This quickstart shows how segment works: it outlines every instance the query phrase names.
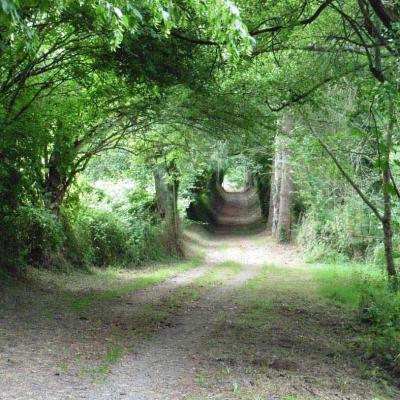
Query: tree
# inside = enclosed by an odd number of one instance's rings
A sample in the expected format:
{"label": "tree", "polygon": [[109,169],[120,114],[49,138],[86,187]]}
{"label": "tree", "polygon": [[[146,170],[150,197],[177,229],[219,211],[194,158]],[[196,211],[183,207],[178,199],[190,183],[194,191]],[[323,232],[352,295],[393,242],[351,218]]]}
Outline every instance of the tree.
{"label": "tree", "polygon": [[[374,191],[360,184],[352,172],[350,167],[339,157],[335,154],[327,140],[318,130],[321,130],[321,123],[315,123],[313,118],[307,117],[307,127],[331,159],[347,182],[348,182],[365,204],[373,213],[382,226],[387,272],[389,279],[394,288],[398,288],[398,279],[393,257],[393,204],[392,197],[397,194],[397,183],[392,172],[396,149],[393,142],[394,134],[394,122],[396,117],[395,104],[392,88],[387,86],[387,96],[380,97],[381,87],[377,86],[372,94],[373,104],[371,104],[371,92],[367,92],[367,96],[361,99],[361,105],[365,106],[365,110],[346,122],[354,128],[350,131],[348,126],[344,128],[346,133],[355,140],[363,140],[362,154],[367,154],[373,168],[369,173],[374,181]],[[334,130],[336,138],[340,137],[339,132]],[[351,149],[346,150],[352,154]]]}

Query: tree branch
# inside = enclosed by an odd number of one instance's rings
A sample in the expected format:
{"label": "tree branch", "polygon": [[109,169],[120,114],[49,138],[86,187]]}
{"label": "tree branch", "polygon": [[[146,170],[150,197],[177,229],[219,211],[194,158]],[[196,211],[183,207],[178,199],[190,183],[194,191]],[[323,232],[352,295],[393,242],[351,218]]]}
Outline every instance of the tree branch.
{"label": "tree branch", "polygon": [[277,32],[287,28],[292,28],[298,26],[304,26],[310,24],[316,20],[321,14],[334,0],[325,0],[319,7],[315,12],[314,14],[307,18],[297,22],[291,25],[278,25],[271,27],[261,29],[257,29],[250,32],[250,35],[255,36],[259,35],[263,33],[268,33]]}
{"label": "tree branch", "polygon": [[320,144],[324,150],[330,157],[342,175],[353,188],[361,198],[364,202],[373,212],[382,223],[384,219],[380,213],[378,209],[367,197],[361,189],[355,182],[348,173],[347,173],[334,154],[330,149],[315,131],[309,122],[308,123],[309,128],[312,134]]}

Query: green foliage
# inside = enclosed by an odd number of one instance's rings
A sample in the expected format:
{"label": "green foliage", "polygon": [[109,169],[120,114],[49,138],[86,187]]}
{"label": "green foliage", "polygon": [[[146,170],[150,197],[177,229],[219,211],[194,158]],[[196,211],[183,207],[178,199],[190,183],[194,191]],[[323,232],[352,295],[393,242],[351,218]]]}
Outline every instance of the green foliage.
{"label": "green foliage", "polygon": [[19,233],[19,239],[24,243],[26,248],[31,252],[38,248],[53,250],[63,242],[63,236],[61,227],[55,216],[49,211],[45,209],[31,206],[23,206],[18,209],[16,213],[16,217],[14,221],[16,225],[16,229]]}
{"label": "green foliage", "polygon": [[367,356],[373,357],[382,364],[389,368],[397,374],[400,374],[400,294],[388,290],[386,284],[382,283],[379,284],[365,286],[360,307],[360,314],[363,321],[369,325],[369,334],[362,342],[366,348]]}
{"label": "green foliage", "polygon": [[24,266],[25,260],[32,265],[51,264],[51,253],[56,251],[58,247],[63,243],[64,237],[62,229],[60,224],[51,212],[40,207],[28,206],[21,206],[11,213],[5,216],[3,220],[2,232],[7,235],[9,240],[5,243],[5,247],[3,251],[14,250],[11,254],[15,257],[15,261],[21,263],[20,267]]}
{"label": "green foliage", "polygon": [[138,220],[147,221],[151,223],[155,223],[159,222],[159,216],[157,210],[157,205],[156,201],[155,196],[150,193],[146,190],[141,189],[137,189],[129,194],[129,207],[128,212],[132,220]]}
{"label": "green foliage", "polygon": [[350,310],[357,311],[360,322],[364,323],[367,328],[366,333],[360,336],[358,344],[365,358],[375,360],[397,374],[400,373],[400,294],[394,292],[390,289],[383,271],[375,266],[366,264],[339,263],[332,265],[323,265],[316,271],[315,276],[321,295],[342,304]]}
{"label": "green foliage", "polygon": [[[193,86],[197,78],[208,81],[216,57],[234,58],[251,49],[251,39],[240,17],[239,9],[232,2],[187,0],[183,2],[145,0],[133,3],[97,0],[48,2],[38,1],[25,2],[6,0],[0,2],[0,64],[0,124],[2,128],[0,143],[0,224],[4,236],[0,238],[1,264],[8,264],[7,254],[12,254],[15,259],[11,269],[22,267],[27,261],[33,262],[29,252],[38,252],[40,246],[48,246],[51,251],[62,241],[52,229],[35,231],[34,226],[49,223],[32,214],[32,224],[29,228],[17,220],[17,226],[21,225],[21,233],[11,221],[20,207],[44,208],[58,216],[65,200],[91,160],[102,152],[132,148],[132,137],[149,129],[155,122],[168,125],[162,114],[174,97],[166,94],[172,87]],[[121,257],[136,260],[148,258],[144,243],[156,240],[160,230],[155,226],[157,218],[149,199],[134,199],[128,216],[121,210],[116,210],[117,216],[91,215],[77,217],[64,211],[63,227],[69,239],[64,243],[64,251],[69,247],[79,253],[80,238],[73,232],[95,237],[83,239],[89,246],[87,259],[97,263]],[[172,32],[203,35],[213,42],[213,51],[203,50],[194,43],[173,37]],[[108,172],[114,177],[130,166],[125,152],[120,153],[108,165]],[[28,231],[32,233],[32,240],[27,247],[22,246]],[[118,246],[117,241],[123,239],[131,244]],[[88,220],[86,232],[79,218]],[[75,264],[81,257],[73,255],[69,259]],[[123,218],[125,222],[120,224],[118,218]],[[1,220],[9,214],[11,219]]]}
{"label": "green foliage", "polygon": [[[354,259],[363,259],[372,255],[381,235],[376,223],[368,212],[358,199],[349,197],[344,204],[340,204],[333,208],[323,208],[319,205],[313,206],[303,218],[297,233],[297,241],[303,248],[307,250],[310,261],[320,261]],[[315,210],[319,207],[318,211]]]}
{"label": "green foliage", "polygon": [[243,191],[246,187],[246,175],[247,171],[246,165],[236,164],[227,169],[224,173],[224,180],[223,184],[228,186],[230,191]]}
{"label": "green foliage", "polygon": [[75,220],[72,227],[74,237],[78,239],[80,249],[77,253],[85,253],[85,264],[103,267],[110,265],[133,265],[152,260],[160,260],[167,257],[168,253],[162,244],[162,233],[159,225],[154,225],[149,221],[145,219],[141,219],[141,215],[129,214],[129,220],[123,219],[117,212],[101,209],[86,208],[80,211]]}
{"label": "green foliage", "polygon": [[77,222],[80,226],[80,239],[86,236],[86,240],[91,244],[88,248],[91,253],[90,258],[94,265],[101,266],[111,265],[122,259],[126,259],[128,251],[126,246],[129,236],[129,230],[125,223],[119,219],[112,213],[103,210],[87,209],[80,216]]}

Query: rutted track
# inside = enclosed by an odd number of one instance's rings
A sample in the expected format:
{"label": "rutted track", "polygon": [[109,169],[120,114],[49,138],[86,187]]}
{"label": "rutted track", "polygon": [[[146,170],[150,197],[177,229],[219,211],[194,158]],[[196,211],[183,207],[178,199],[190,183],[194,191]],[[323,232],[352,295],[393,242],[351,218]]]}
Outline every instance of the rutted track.
{"label": "rutted track", "polygon": [[263,226],[262,215],[258,193],[255,188],[250,188],[242,192],[228,192],[219,186],[216,191],[211,202],[210,211],[213,222],[212,227],[215,232],[220,233],[230,233],[248,231],[259,231],[263,230]]}
{"label": "rutted track", "polygon": [[[129,399],[142,400],[181,399],[188,398],[197,392],[196,381],[196,355],[199,351],[199,344],[206,340],[214,317],[218,312],[219,307],[226,302],[234,289],[241,286],[250,279],[257,275],[263,263],[263,250],[252,245],[251,241],[245,238],[235,241],[235,245],[231,247],[232,241],[227,241],[221,238],[217,242],[217,246],[208,249],[205,261],[207,265],[215,266],[225,261],[234,261],[246,266],[240,273],[210,290],[207,295],[189,306],[181,315],[176,316],[170,326],[165,329],[152,339],[141,346],[136,354],[126,357],[121,364],[114,369],[109,380],[87,395],[91,399],[120,399],[123,392]],[[253,249],[251,260],[244,256],[245,249]],[[224,252],[219,249],[222,245]]]}
{"label": "rutted track", "polygon": [[[272,399],[279,400],[291,398],[305,400],[383,400],[400,398],[400,394],[392,387],[386,387],[391,394],[385,393],[366,373],[366,367],[360,365],[347,342],[352,338],[344,326],[347,317],[339,310],[320,299],[315,292],[315,284],[309,267],[304,265],[295,247],[275,245],[264,232],[250,236],[226,235],[205,235],[195,230],[186,233],[186,241],[191,248],[205,253],[204,264],[196,269],[182,273],[158,285],[113,299],[94,309],[89,321],[59,316],[53,321],[42,320],[40,324],[29,328],[25,326],[28,321],[16,318],[8,331],[16,334],[0,342],[0,399],[9,400],[113,400],[120,399],[137,400]],[[109,318],[128,322],[135,317],[137,312],[182,287],[201,286],[201,278],[226,260],[241,264],[241,269],[233,275],[222,276],[220,282],[201,292],[201,297],[176,311],[148,338],[143,338],[137,346],[114,364],[101,381],[94,381],[77,369],[61,370],[55,366],[58,355],[66,351],[65,334],[70,335],[70,330],[79,328],[78,335],[68,337],[70,350],[92,330],[91,322]],[[260,296],[271,305],[260,314],[242,306],[242,295],[255,293],[251,286],[245,284],[263,272],[264,288]],[[9,322],[3,318],[3,327]]]}

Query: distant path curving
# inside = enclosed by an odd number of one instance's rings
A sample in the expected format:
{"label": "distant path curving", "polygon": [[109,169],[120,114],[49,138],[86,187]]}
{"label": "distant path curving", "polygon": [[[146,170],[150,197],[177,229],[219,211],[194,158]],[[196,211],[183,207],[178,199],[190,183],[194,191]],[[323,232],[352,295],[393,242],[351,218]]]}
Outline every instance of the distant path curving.
{"label": "distant path curving", "polygon": [[227,192],[222,188],[218,188],[210,208],[214,223],[212,225],[213,230],[219,233],[229,233],[239,231],[261,231],[263,228],[263,219],[258,192],[256,188],[250,188],[242,192]]}

